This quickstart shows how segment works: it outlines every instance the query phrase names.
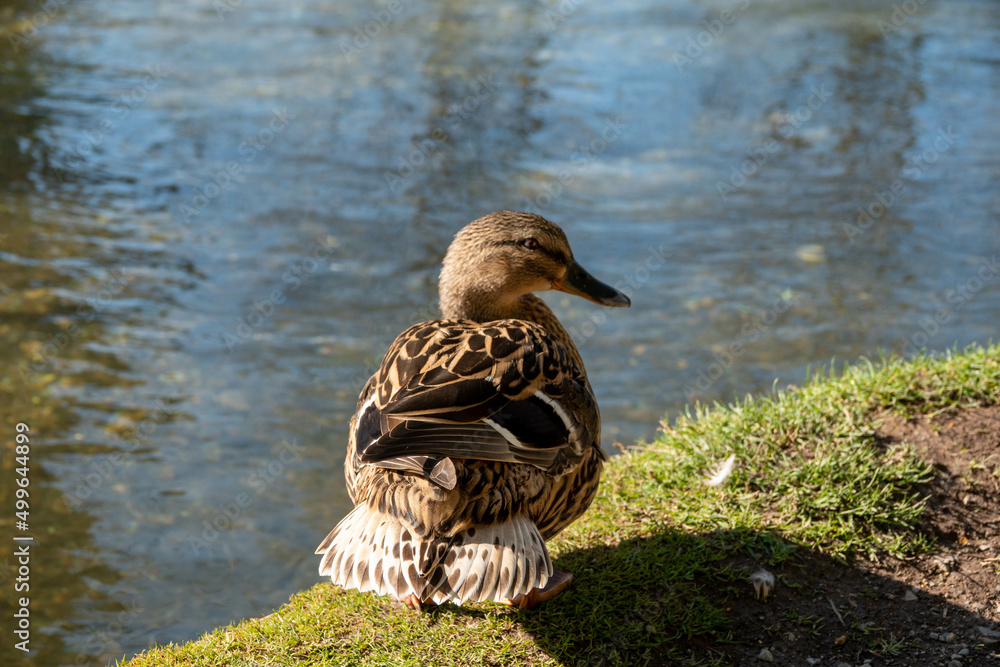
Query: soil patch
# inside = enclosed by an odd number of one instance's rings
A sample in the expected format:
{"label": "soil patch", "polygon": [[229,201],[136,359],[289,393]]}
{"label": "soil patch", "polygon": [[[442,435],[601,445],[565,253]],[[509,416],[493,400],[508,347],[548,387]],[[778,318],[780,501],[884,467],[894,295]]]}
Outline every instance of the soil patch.
{"label": "soil patch", "polygon": [[[927,497],[927,509],[919,529],[936,542],[936,552],[903,562],[894,560],[876,563],[860,559],[847,566],[815,552],[804,552],[776,572],[777,583],[767,600],[755,600],[749,583],[746,594],[726,601],[734,617],[732,643],[714,645],[707,653],[731,665],[805,665],[851,667],[865,665],[976,667],[1000,667],[1000,406],[959,410],[906,422],[895,415],[885,416],[877,435],[887,444],[910,443],[916,454],[935,467],[934,479],[918,490]],[[758,565],[749,560],[743,564],[753,571]]]}

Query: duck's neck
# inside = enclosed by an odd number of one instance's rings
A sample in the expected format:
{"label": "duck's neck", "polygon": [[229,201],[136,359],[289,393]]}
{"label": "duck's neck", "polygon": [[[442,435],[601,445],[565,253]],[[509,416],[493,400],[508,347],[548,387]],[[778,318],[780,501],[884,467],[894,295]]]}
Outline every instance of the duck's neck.
{"label": "duck's neck", "polygon": [[495,293],[487,288],[478,289],[474,286],[467,286],[461,291],[449,289],[443,283],[440,290],[440,307],[444,317],[450,319],[464,319],[479,322],[487,322],[501,319],[520,318],[519,298],[510,302],[504,302],[496,298]]}
{"label": "duck's neck", "polygon": [[441,293],[440,304],[443,316],[449,319],[464,319],[484,323],[504,319],[516,319],[530,321],[543,327],[557,340],[564,344],[580,367],[584,368],[579,352],[567,331],[553,312],[540,297],[531,293],[523,295],[509,303],[503,303],[489,297],[466,293],[462,299],[451,298],[445,293]]}

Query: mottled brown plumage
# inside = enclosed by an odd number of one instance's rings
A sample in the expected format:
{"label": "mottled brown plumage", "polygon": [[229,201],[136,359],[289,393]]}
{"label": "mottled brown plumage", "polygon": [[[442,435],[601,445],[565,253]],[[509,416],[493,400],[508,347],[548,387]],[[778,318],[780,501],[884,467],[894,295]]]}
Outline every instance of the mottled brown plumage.
{"label": "mottled brown plumage", "polygon": [[[579,352],[551,310],[532,292],[555,288],[610,306],[628,306],[628,297],[591,277],[576,264],[563,231],[538,215],[501,211],[484,217],[461,229],[448,249],[439,281],[440,301],[445,319],[414,325],[398,337],[362,392],[351,425],[345,472],[354,509],[327,537],[316,552],[324,555],[319,570],[339,585],[392,596],[411,604],[492,600],[526,607],[554,593],[546,588],[554,572],[544,543],[580,516],[594,498],[605,456],[600,447],[600,416]],[[571,579],[564,574],[551,581],[562,589]]]}

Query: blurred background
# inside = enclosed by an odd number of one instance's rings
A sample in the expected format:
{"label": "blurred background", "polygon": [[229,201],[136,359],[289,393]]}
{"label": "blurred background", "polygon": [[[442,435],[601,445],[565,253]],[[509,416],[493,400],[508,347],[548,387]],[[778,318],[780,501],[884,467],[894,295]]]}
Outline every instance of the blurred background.
{"label": "blurred background", "polygon": [[[495,209],[535,210],[563,226],[583,267],[632,295],[631,310],[606,310],[559,293],[546,296],[578,341],[602,408],[605,447],[647,439],[689,403],[723,401],[804,381],[808,366],[995,340],[1000,316],[1000,7],[991,0],[926,1],[744,0],[478,2],[415,0],[366,2],[224,0],[162,3],[133,0],[0,1],[0,426],[3,449],[0,569],[3,665],[99,665],[162,642],[190,640],[220,624],[267,613],[319,579],[314,548],[350,507],[342,476],[347,424],[361,386],[399,330],[435,315],[437,269],[451,236],[465,223]],[[16,564],[12,535],[31,534],[31,654],[10,648]],[[14,525],[14,424],[30,426],[30,529]]]}

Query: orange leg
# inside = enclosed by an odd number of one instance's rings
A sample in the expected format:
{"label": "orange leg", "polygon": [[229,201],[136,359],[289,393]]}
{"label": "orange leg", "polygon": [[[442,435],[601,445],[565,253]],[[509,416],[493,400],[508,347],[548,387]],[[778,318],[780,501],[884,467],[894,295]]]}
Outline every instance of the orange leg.
{"label": "orange leg", "polygon": [[521,609],[533,609],[538,605],[554,597],[567,588],[573,579],[573,575],[567,572],[555,570],[543,588],[534,588],[526,594],[519,595],[510,600],[502,600],[501,603]]}
{"label": "orange leg", "polygon": [[418,612],[422,612],[422,602],[413,592],[401,599],[401,600],[406,606]]}

